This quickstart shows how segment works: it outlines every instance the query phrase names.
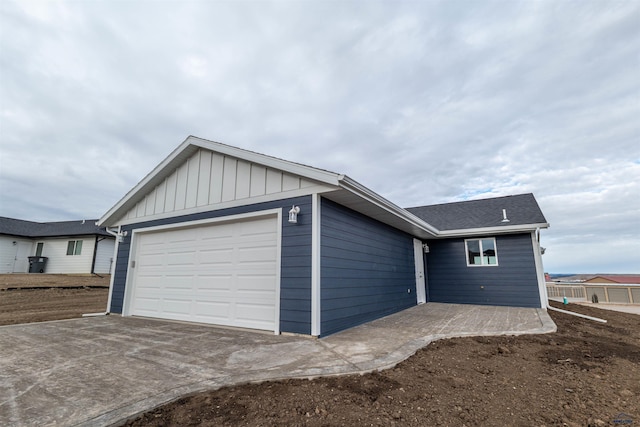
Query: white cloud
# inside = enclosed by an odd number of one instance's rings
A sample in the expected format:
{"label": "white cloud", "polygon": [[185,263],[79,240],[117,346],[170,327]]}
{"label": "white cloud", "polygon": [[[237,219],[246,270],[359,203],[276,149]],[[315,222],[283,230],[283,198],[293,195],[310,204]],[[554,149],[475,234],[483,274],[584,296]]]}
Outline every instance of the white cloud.
{"label": "white cloud", "polygon": [[549,271],[637,272],[640,235],[640,125],[637,119],[640,109],[638,2],[554,2],[550,0],[535,2],[249,2],[156,2],[87,2],[3,1],[0,6],[0,214],[32,220],[56,220],[100,216],[190,134],[347,174],[400,205],[409,206],[534,191],[552,227],[542,234],[548,251],[544,259]]}

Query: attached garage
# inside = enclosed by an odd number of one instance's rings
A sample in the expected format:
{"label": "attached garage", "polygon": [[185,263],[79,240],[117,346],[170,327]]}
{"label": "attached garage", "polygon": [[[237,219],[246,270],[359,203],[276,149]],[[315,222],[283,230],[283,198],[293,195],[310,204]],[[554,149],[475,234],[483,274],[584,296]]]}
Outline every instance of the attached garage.
{"label": "attached garage", "polygon": [[[454,265],[446,277],[468,273],[465,277],[491,279],[489,285],[479,283],[484,296],[494,291],[494,300],[474,298],[474,282],[454,283],[448,291],[462,293],[456,302],[518,304],[524,300],[533,307],[544,303],[544,280],[538,242],[532,233],[547,225],[532,195],[472,205],[435,206],[435,213],[424,207],[413,213],[397,206],[347,176],[190,136],[102,217],[98,223],[117,236],[115,267],[111,279],[107,312],[129,316],[138,316],[318,336],[323,336],[435,299],[443,282],[425,268],[424,255],[444,257],[429,263],[431,270]],[[466,265],[464,251],[448,253],[437,245],[441,241],[494,234],[529,236],[524,250],[501,243],[507,238],[499,237],[500,263],[486,268]],[[430,223],[432,218],[455,218],[456,224],[444,223],[441,230]],[[479,210],[486,209],[488,221],[479,223],[474,220]],[[510,283],[527,281],[526,292]],[[430,299],[425,286],[425,272],[429,276]],[[504,221],[505,205],[509,213],[509,221]]]}
{"label": "attached garage", "polygon": [[126,297],[125,313],[133,315],[266,330],[278,332],[279,294],[279,240],[278,214],[271,213],[266,215],[238,216],[141,229],[134,231],[130,283],[127,287],[131,292]]}

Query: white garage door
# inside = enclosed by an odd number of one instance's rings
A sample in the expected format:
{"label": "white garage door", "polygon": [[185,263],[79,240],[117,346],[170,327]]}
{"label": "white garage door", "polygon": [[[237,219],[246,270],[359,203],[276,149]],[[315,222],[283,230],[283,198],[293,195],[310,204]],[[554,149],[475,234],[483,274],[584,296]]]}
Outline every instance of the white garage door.
{"label": "white garage door", "polygon": [[275,331],[277,318],[278,256],[277,217],[272,217],[246,220],[136,234],[131,303],[129,314],[144,316],[268,330]]}

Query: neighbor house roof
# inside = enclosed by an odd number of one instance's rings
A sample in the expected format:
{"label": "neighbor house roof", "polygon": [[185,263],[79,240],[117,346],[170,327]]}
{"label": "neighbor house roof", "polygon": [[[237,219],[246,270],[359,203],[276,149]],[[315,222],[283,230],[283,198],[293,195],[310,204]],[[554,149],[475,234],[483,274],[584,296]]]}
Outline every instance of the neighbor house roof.
{"label": "neighbor house roof", "polygon": [[55,237],[89,235],[96,235],[111,236],[106,232],[104,228],[96,226],[96,219],[55,222],[36,222],[4,217],[0,217],[0,234],[12,235],[13,236],[34,238],[43,237]]}
{"label": "neighbor house roof", "polygon": [[492,198],[449,203],[409,208],[407,210],[439,230],[441,235],[454,235],[467,234],[485,231],[492,232],[509,232],[524,228],[532,229],[539,228],[545,228],[549,226],[532,193]]}
{"label": "neighbor house roof", "polygon": [[640,275],[620,275],[616,274],[614,275],[597,275],[585,281],[585,283],[602,283],[602,278],[606,281],[623,284],[640,284]]}

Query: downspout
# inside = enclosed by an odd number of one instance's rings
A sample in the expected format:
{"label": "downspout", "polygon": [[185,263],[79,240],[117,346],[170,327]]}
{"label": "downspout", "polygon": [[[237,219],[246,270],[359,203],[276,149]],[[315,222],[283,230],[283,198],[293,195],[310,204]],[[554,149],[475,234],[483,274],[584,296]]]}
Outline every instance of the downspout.
{"label": "downspout", "polygon": [[110,277],[109,291],[108,296],[108,300],[105,314],[109,314],[112,300],[112,295],[115,276],[115,272],[117,256],[119,248],[119,244],[122,238],[123,234],[121,230],[121,226],[118,226],[117,231],[113,231],[106,227],[105,226],[105,231],[111,235],[115,237],[115,243],[114,247],[113,260],[111,264]]}
{"label": "downspout", "polygon": [[532,241],[534,249],[534,259],[536,267],[538,279],[540,287],[539,290],[543,309],[550,310],[576,316],[582,318],[603,323],[607,322],[606,320],[578,313],[560,309],[550,306],[546,286],[546,281],[544,277],[544,271],[542,261],[541,251],[539,242],[540,240],[540,230],[539,228],[532,232]]}
{"label": "downspout", "polygon": [[540,246],[539,242],[540,236],[540,230],[539,228],[531,232],[531,236],[532,244],[534,255],[534,263],[536,271],[536,275],[538,284],[538,290],[541,306],[545,310],[548,304],[548,297],[546,289],[546,283],[542,258]]}
{"label": "downspout", "polygon": [[103,278],[103,276],[101,276],[95,273],[95,265],[97,257],[98,243],[106,238],[104,237],[100,238],[100,237],[96,235],[96,239],[95,240],[93,256],[91,270],[91,274]]}
{"label": "downspout", "polygon": [[595,321],[602,323],[607,323],[607,320],[578,313],[570,311],[560,309],[553,307],[547,302],[547,309],[554,311],[555,311],[566,314],[572,315],[590,320]]}

